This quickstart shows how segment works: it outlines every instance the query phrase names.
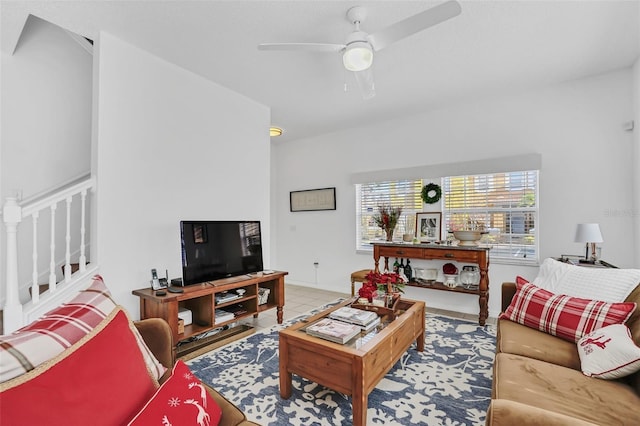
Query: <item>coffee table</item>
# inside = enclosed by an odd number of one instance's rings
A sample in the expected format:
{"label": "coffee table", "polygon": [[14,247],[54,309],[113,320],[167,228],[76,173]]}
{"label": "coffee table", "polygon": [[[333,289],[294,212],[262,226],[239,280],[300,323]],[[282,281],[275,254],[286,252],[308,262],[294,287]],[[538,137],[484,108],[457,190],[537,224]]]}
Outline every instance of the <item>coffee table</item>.
{"label": "coffee table", "polygon": [[280,393],[282,398],[288,399],[292,393],[292,374],[296,374],[334,390],[352,396],[353,426],[365,426],[369,394],[415,340],[418,352],[424,351],[425,331],[425,303],[420,301],[400,299],[397,304],[396,315],[382,315],[382,327],[367,333],[363,333],[345,344],[339,344],[308,335],[305,331],[306,327],[329,315],[332,311],[352,303],[356,299],[350,299],[279,332],[279,355]]}

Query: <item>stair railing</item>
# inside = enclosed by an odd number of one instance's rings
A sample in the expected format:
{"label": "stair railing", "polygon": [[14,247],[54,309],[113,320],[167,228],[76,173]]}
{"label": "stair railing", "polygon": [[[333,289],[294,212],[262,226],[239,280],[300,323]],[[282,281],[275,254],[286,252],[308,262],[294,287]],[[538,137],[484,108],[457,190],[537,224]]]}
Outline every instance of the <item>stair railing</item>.
{"label": "stair railing", "polygon": [[[4,333],[9,333],[21,327],[32,320],[35,312],[46,311],[47,299],[56,300],[55,296],[60,287],[65,287],[65,294],[73,289],[71,260],[72,248],[72,229],[79,230],[79,240],[74,246],[74,253],[78,253],[78,277],[87,276],[86,236],[87,194],[95,189],[95,179],[89,176],[73,182],[52,193],[21,203],[15,198],[6,198],[3,208],[3,218],[6,234],[6,286],[4,312]],[[23,220],[31,218],[33,236],[31,246],[32,269],[31,274],[31,299],[23,303],[20,296],[20,289],[29,286],[26,280],[22,288],[18,269],[19,252],[24,252],[25,247],[18,247],[18,226]],[[39,224],[40,214],[48,210],[50,216],[49,233],[48,291],[40,295],[38,261],[40,252],[38,248]],[[66,205],[63,270],[63,281],[58,284],[55,270],[61,259],[56,259],[56,240],[56,215],[58,208],[62,204]],[[78,199],[80,203],[79,223],[72,223],[72,205]]]}

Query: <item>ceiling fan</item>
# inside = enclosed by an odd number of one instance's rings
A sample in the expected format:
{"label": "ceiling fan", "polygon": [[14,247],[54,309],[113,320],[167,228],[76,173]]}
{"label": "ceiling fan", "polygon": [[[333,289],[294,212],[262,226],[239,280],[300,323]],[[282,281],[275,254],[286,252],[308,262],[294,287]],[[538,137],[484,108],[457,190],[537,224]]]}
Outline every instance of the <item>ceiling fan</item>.
{"label": "ceiling fan", "polygon": [[374,51],[378,51],[400,40],[459,15],[461,11],[461,5],[455,0],[450,0],[446,2],[393,24],[373,34],[368,34],[360,29],[360,24],[366,19],[367,9],[361,6],[352,7],[347,12],[347,19],[355,26],[355,30],[348,35],[344,44],[319,43],[264,43],[258,45],[258,49],[276,51],[302,51],[326,53],[342,52],[343,66],[348,70],[353,72],[364,99],[368,99],[375,96],[375,88],[371,68],[374,56]]}

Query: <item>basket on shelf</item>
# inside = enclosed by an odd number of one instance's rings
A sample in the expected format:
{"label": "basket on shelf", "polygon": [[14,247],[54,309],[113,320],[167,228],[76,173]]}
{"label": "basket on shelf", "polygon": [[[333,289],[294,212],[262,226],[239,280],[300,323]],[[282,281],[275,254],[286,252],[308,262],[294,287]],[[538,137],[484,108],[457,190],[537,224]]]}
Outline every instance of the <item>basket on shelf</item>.
{"label": "basket on shelf", "polygon": [[258,292],[258,304],[261,305],[266,304],[268,301],[269,295],[270,293],[270,289],[261,287],[259,287]]}

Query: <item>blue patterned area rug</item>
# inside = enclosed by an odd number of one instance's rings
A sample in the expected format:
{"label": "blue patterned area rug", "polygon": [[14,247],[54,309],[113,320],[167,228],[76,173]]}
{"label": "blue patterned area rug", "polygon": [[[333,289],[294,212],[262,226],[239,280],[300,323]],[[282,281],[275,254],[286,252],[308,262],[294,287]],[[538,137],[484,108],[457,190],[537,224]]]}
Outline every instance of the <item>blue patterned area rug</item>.
{"label": "blue patterned area rug", "polygon": [[[468,321],[427,314],[425,348],[423,354],[416,351],[415,342],[368,396],[367,425],[484,425],[491,394],[492,370],[495,348],[495,329],[491,326],[482,326]],[[325,307],[309,313],[209,352],[186,363],[200,379],[217,390],[244,411],[248,419],[263,425],[352,425],[351,398],[293,374],[292,398],[282,399],[279,393],[278,338],[279,330]]]}

